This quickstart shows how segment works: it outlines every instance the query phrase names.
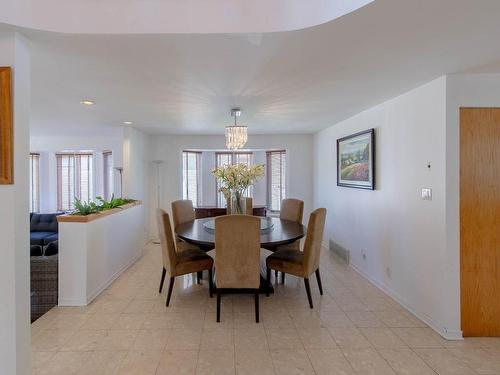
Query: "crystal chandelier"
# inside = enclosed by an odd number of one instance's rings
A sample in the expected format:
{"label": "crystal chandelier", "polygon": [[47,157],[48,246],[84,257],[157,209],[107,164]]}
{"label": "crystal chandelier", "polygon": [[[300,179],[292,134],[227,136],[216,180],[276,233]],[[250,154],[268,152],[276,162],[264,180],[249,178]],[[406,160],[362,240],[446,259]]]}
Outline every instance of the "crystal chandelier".
{"label": "crystal chandelier", "polygon": [[231,150],[236,150],[242,148],[246,144],[248,137],[247,130],[247,126],[241,126],[237,125],[237,119],[241,114],[241,108],[233,108],[231,111],[231,116],[234,117],[234,126],[227,126],[225,130],[226,143],[226,147]]}

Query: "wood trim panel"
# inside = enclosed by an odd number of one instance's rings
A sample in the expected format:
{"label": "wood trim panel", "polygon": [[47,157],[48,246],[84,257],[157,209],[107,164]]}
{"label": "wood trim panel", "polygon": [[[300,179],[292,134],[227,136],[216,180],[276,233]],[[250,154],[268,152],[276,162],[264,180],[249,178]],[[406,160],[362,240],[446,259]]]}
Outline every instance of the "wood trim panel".
{"label": "wood trim panel", "polygon": [[124,205],[120,207],[104,211],[94,214],[84,216],[80,215],[73,215],[69,214],[57,216],[58,223],[59,222],[87,223],[116,213],[142,204],[142,201],[139,200],[134,202]]}
{"label": "wood trim panel", "polygon": [[0,67],[0,184],[14,184],[13,171],[13,119],[11,69],[10,67]]}
{"label": "wood trim panel", "polygon": [[461,294],[461,326],[464,336],[500,336],[500,141],[500,108],[460,108],[460,262]]}

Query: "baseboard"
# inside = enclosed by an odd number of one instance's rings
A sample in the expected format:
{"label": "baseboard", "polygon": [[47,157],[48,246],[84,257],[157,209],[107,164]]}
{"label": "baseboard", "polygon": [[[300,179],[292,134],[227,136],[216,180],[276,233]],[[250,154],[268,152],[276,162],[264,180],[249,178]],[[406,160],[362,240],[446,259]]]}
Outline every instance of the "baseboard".
{"label": "baseboard", "polygon": [[138,260],[143,254],[142,248],[141,251],[128,263],[121,268],[116,272],[106,281],[99,286],[94,292],[90,293],[87,297],[86,305],[90,304],[97,296],[101,293],[110,285],[124,272]]}
{"label": "baseboard", "polygon": [[371,283],[393,299],[401,305],[416,317],[422,321],[439,334],[444,338],[448,340],[463,340],[463,336],[462,331],[451,331],[441,325],[437,323],[430,317],[426,313],[419,312],[407,303],[404,299],[391,289],[382,283],[375,279],[370,276],[362,270],[357,267],[353,264],[349,262],[349,266],[355,271]]}

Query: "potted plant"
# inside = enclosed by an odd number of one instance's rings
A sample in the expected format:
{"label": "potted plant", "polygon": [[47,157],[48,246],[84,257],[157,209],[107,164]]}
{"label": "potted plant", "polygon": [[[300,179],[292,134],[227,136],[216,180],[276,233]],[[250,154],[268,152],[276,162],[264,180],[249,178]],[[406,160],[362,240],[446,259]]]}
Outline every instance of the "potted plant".
{"label": "potted plant", "polygon": [[248,166],[245,164],[236,164],[234,165],[226,165],[215,169],[211,172],[223,183],[223,187],[219,188],[219,192],[223,193],[227,203],[228,211],[232,214],[242,214],[244,211],[244,205],[243,196],[247,189],[251,186],[264,175],[264,165],[262,164]]}

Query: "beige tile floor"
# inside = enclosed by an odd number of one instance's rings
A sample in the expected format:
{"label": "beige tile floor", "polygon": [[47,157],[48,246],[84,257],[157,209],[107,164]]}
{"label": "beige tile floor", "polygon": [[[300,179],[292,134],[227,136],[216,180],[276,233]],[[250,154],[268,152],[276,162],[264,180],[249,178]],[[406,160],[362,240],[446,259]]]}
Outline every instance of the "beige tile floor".
{"label": "beige tile floor", "polygon": [[451,374],[500,374],[500,339],[469,339],[462,341],[446,341],[391,299],[329,253],[323,253],[321,269],[325,294],[319,297],[316,281],[312,280],[315,308],[309,309],[302,281],[287,275],[286,284],[276,286],[276,293],[268,298],[261,296],[261,324],[254,323],[253,300],[250,295],[223,296],[222,323],[215,323],[215,300],[208,297],[207,282],[197,286],[192,275],[177,279],[170,307],[165,308],[165,293],[159,296],[157,291],[161,272],[160,246],[151,244],[146,247],[143,257],[118,279],[89,306],[81,308],[54,308],[32,325],[33,374],[69,375],[128,374],[322,374],[398,374],[402,375]]}

